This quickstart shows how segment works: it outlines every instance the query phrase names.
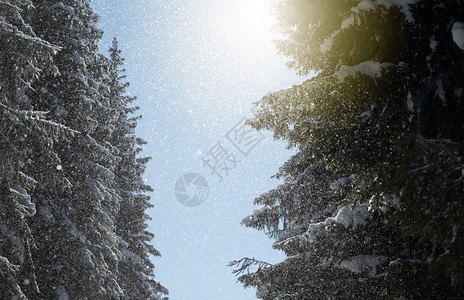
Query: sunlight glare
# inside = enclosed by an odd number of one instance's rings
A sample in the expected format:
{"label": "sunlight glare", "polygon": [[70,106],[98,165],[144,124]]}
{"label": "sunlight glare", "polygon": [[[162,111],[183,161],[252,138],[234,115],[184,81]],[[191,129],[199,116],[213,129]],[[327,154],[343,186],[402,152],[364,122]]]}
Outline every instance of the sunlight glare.
{"label": "sunlight glare", "polygon": [[270,11],[270,0],[246,0],[244,1],[237,1],[237,5],[233,18],[235,23],[234,25],[240,33],[256,39],[271,39],[272,35],[272,30],[271,28],[275,21]]}

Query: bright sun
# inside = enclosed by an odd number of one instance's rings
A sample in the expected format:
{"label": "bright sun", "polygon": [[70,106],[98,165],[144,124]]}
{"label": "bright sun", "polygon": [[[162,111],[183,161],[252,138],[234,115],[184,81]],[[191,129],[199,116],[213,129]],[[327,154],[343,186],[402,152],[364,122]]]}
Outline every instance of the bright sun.
{"label": "bright sun", "polygon": [[269,0],[241,0],[236,2],[236,8],[233,12],[234,24],[239,31],[244,34],[265,39],[269,39],[272,34],[271,28],[274,22],[273,18],[270,12]]}

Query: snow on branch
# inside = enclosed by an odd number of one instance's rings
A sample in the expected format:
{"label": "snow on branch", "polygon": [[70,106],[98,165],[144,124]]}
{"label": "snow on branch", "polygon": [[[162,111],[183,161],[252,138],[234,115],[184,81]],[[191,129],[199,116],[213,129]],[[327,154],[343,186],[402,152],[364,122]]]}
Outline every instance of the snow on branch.
{"label": "snow on branch", "polygon": [[0,1],[0,5],[3,5],[7,7],[11,8],[16,11],[21,12],[22,12],[22,9],[17,6],[10,3],[4,1]]}
{"label": "snow on branch", "polygon": [[1,256],[0,257],[0,275],[4,276],[6,272],[17,272],[19,271],[19,267],[16,265],[10,262],[7,257]]}
{"label": "snow on branch", "polygon": [[9,35],[14,36],[28,42],[33,43],[48,50],[49,51],[54,54],[62,49],[61,48],[61,47],[51,44],[48,42],[43,40],[43,39],[25,34],[15,26],[12,25],[7,23],[0,20],[0,34],[5,34]]}
{"label": "snow on branch", "polygon": [[375,61],[366,61],[356,65],[352,66],[342,65],[339,71],[335,72],[335,76],[342,82],[348,77],[353,77],[359,74],[363,74],[371,77],[374,81],[382,76],[382,72],[386,69],[393,66],[400,67],[404,65],[404,63],[400,63],[397,65],[390,63],[382,63]]}
{"label": "snow on branch", "polygon": [[357,274],[367,270],[369,270],[372,275],[376,274],[376,270],[377,266],[383,264],[388,260],[386,256],[378,255],[358,255],[344,260],[337,266],[340,268],[345,269]]}
{"label": "snow on branch", "polygon": [[374,1],[368,0],[361,0],[355,8],[351,8],[353,12],[366,11],[373,10],[377,8],[377,6],[383,6],[387,9],[390,9],[393,5],[399,8],[401,12],[405,15],[406,20],[411,23],[415,21],[411,11],[410,5],[417,3],[420,0],[378,0]]}
{"label": "snow on branch", "polygon": [[453,25],[452,30],[452,34],[453,40],[458,46],[461,50],[464,50],[464,23],[459,22],[455,22]]}
{"label": "snow on branch", "polygon": [[352,14],[347,18],[344,19],[341,24],[339,29],[336,30],[321,44],[320,49],[322,53],[324,53],[330,50],[334,42],[334,39],[344,30],[349,28],[356,23],[359,26],[361,24],[361,20],[359,16],[360,13],[378,9],[379,6],[382,6],[389,10],[394,6],[399,8],[400,12],[402,12],[405,16],[406,21],[411,23],[415,22],[411,9],[410,5],[414,4],[420,0],[378,0],[374,1],[368,0],[358,0],[359,2],[357,6],[351,9]]}
{"label": "snow on branch", "polygon": [[294,236],[274,244],[274,248],[282,249],[288,247],[298,247],[296,248],[304,247],[307,243],[312,244],[316,243],[320,238],[328,235],[328,226],[334,224],[338,224],[349,230],[356,230],[357,227],[361,225],[366,225],[368,220],[372,218],[372,216],[369,212],[368,205],[365,203],[353,208],[349,206],[340,206],[335,216],[326,218],[324,221],[316,223],[309,224],[307,231],[303,234]]}
{"label": "snow on branch", "polygon": [[72,134],[80,134],[80,132],[72,129],[64,125],[45,119],[45,116],[49,113],[44,111],[38,111],[20,110],[11,108],[0,102],[0,108],[3,108],[17,117],[25,121],[38,121],[42,123],[53,127],[60,130],[66,131]]}

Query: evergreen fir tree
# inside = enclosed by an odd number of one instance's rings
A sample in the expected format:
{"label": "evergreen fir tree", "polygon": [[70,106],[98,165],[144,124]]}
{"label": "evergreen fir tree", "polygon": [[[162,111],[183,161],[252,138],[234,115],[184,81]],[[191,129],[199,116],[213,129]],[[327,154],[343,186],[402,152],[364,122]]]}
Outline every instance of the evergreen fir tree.
{"label": "evergreen fir tree", "polygon": [[37,37],[25,19],[28,11],[32,10],[31,1],[11,0],[0,2],[0,149],[0,299],[25,299],[25,294],[38,292],[34,263],[31,253],[35,246],[35,242],[29,226],[30,218],[36,214],[35,204],[30,195],[34,187],[47,184],[57,189],[65,187],[68,183],[57,168],[61,163],[52,145],[64,136],[74,134],[71,130],[48,120],[45,112],[36,110],[26,93],[40,74],[55,74],[52,56],[60,48]]}
{"label": "evergreen fir tree", "polygon": [[150,158],[146,157],[139,158],[138,155],[142,149],[139,147],[146,143],[135,135],[135,130],[139,116],[131,117],[139,108],[128,106],[137,98],[126,95],[126,89],[130,83],[121,81],[125,78],[123,67],[124,59],[120,56],[117,39],[114,38],[110,50],[110,64],[109,79],[110,97],[112,104],[117,113],[111,137],[111,142],[121,159],[115,170],[116,182],[116,190],[121,199],[119,212],[116,221],[116,232],[124,242],[120,243],[121,259],[119,263],[119,282],[126,298],[131,299],[161,299],[162,295],[168,293],[167,289],[154,279],[154,266],[150,259],[149,255],[160,256],[159,252],[149,243],[153,238],[153,234],[147,231],[147,222],[150,218],[145,211],[152,206],[149,201],[150,197],[145,194],[153,189],[144,183],[142,176],[145,170],[145,165]]}
{"label": "evergreen fir tree", "polygon": [[42,75],[34,85],[35,92],[30,94],[36,106],[42,110],[51,111],[54,120],[79,132],[76,137],[54,146],[62,162],[61,167],[64,174],[71,184],[71,188],[61,191],[45,186],[34,193],[39,217],[34,219],[33,232],[38,246],[34,253],[34,260],[37,264],[38,282],[41,289],[40,297],[47,299],[57,298],[68,299],[121,299],[124,295],[117,278],[117,264],[120,254],[118,247],[120,241],[115,233],[115,213],[119,208],[119,197],[113,187],[114,175],[114,167],[120,159],[112,153],[112,147],[102,133],[114,117],[113,111],[105,101],[104,68],[106,64],[102,56],[97,54],[97,44],[102,34],[96,27],[97,17],[89,5],[88,1],[68,1],[33,1],[37,11],[31,18],[31,24],[37,35],[61,47],[61,51],[54,58],[60,76]]}
{"label": "evergreen fir tree", "polygon": [[[287,161],[276,176],[284,178],[284,183],[254,199],[254,204],[264,206],[242,221],[243,225],[266,231],[271,238],[275,238],[274,248],[285,252],[288,258],[274,265],[248,258],[232,262],[239,280],[246,286],[258,287],[257,296],[264,299],[380,299],[407,288],[411,294],[420,289],[416,282],[413,289],[406,284],[416,279],[408,272],[392,272],[390,267],[424,258],[430,248],[414,239],[403,239],[395,229],[384,227],[381,216],[369,213],[369,206],[364,204],[354,208],[340,203],[351,190],[353,176],[343,176],[327,169],[322,163],[312,165],[307,158],[312,156],[311,151],[302,151]],[[425,288],[433,295],[430,283]],[[394,283],[388,280],[394,275]]]}
{"label": "evergreen fir tree", "polygon": [[[304,162],[316,167],[322,161],[327,169],[352,176],[351,186],[343,200],[346,204],[355,205],[353,212],[366,206],[375,218],[368,231],[359,236],[358,243],[365,237],[382,237],[382,232],[387,232],[393,243],[403,240],[411,246],[393,247],[398,255],[384,255],[387,259],[370,275],[382,277],[382,288],[376,297],[422,297],[445,298],[462,296],[464,252],[462,206],[464,190],[463,183],[464,107],[462,98],[464,61],[458,38],[453,37],[453,26],[461,21],[464,14],[464,5],[459,1],[315,1],[291,0],[278,2],[277,9],[281,29],[288,38],[278,43],[278,50],[292,59],[289,65],[303,75],[314,69],[319,74],[300,85],[264,97],[258,104],[260,108],[250,123],[257,128],[273,129],[275,137],[287,139],[290,144],[312,154],[305,157]],[[316,291],[325,285],[317,280],[330,280],[331,276],[312,277],[301,270],[290,269],[296,264],[283,264],[269,267],[242,278],[244,282],[260,287],[265,299],[292,298],[276,291],[298,290],[302,280],[305,287],[314,286],[300,294],[301,299],[319,298]],[[298,279],[269,288],[259,276],[280,268],[298,274]],[[278,241],[276,245],[292,256],[301,246],[285,246]],[[316,250],[308,248],[302,252],[311,256]],[[342,244],[346,244],[346,240],[340,232],[339,237]],[[297,213],[306,216],[306,211],[297,209]],[[321,262],[315,261],[309,264],[316,267]],[[311,224],[305,234],[311,236]],[[271,215],[275,219],[286,215]],[[354,288],[359,278],[351,282]],[[400,278],[403,284],[395,284]]]}
{"label": "evergreen fir tree", "polygon": [[0,101],[0,146],[2,150],[0,176],[0,299],[160,299],[169,292],[154,279],[153,265],[148,255],[160,255],[150,243],[154,235],[147,231],[147,209],[152,206],[146,193],[152,189],[142,181],[142,177],[148,158],[138,158],[144,141],[135,136],[136,121],[139,117],[129,117],[138,109],[127,106],[135,99],[124,95],[128,83],[121,83],[120,68],[123,62],[115,40],[111,52],[111,60],[97,53],[97,44],[103,33],[96,28],[97,17],[86,0],[52,1],[9,0],[0,2]]}

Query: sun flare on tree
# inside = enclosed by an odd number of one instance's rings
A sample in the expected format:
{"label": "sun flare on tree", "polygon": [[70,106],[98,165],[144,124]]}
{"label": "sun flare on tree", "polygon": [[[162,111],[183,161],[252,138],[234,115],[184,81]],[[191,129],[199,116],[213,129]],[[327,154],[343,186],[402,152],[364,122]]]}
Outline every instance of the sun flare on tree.
{"label": "sun flare on tree", "polygon": [[317,75],[301,84],[271,94],[261,99],[254,117],[247,122],[256,128],[272,130],[275,138],[287,140],[290,147],[295,147],[300,151],[280,169],[277,176],[285,180],[282,184],[256,198],[254,203],[260,207],[242,221],[243,225],[266,231],[275,241],[274,248],[285,251],[288,258],[274,265],[247,258],[232,262],[242,284],[257,287],[257,297],[264,299],[344,299],[438,298],[463,297],[464,273],[463,205],[464,197],[464,80],[463,30],[464,4],[459,1],[335,1],[288,0],[276,2],[275,11],[280,29],[286,38],[276,43],[278,51],[291,59],[287,65],[301,75],[317,70]]}

